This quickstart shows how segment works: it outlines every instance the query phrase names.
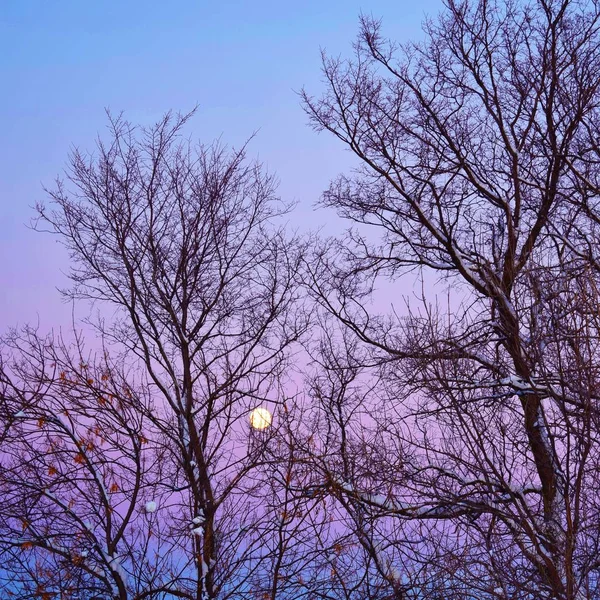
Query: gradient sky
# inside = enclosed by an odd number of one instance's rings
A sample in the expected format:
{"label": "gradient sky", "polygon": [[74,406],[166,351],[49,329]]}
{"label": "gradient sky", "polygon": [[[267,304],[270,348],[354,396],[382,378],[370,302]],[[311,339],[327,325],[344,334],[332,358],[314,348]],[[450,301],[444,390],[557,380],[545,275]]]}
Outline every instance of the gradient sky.
{"label": "gradient sky", "polygon": [[199,104],[199,111],[191,126],[195,138],[208,142],[220,136],[227,145],[238,145],[258,129],[249,154],[258,156],[281,179],[280,192],[285,199],[298,201],[297,223],[339,230],[333,214],[311,208],[331,178],[350,165],[350,157],[333,138],[311,131],[295,92],[304,86],[316,95],[323,87],[320,81],[320,47],[333,54],[350,54],[360,11],[384,18],[384,33],[400,41],[421,38],[421,23],[425,15],[435,15],[442,7],[441,0],[362,0],[306,0],[302,2],[172,0],[168,3],[149,0],[0,0],[0,114],[2,119],[0,153],[0,333],[9,326],[39,320],[43,330],[69,323],[70,308],[61,303],[56,287],[66,283],[67,256],[56,239],[27,229],[36,202],[46,199],[41,185],[49,186],[64,167],[71,146],[92,150],[96,135],[106,128],[105,108],[120,112],[135,123],[150,124],[170,109],[186,111]]}

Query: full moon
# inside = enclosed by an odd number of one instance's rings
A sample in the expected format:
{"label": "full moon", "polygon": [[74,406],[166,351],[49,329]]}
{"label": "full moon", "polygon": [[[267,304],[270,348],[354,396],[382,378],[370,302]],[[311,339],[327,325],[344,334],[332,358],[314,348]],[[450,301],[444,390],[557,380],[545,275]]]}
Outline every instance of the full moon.
{"label": "full moon", "polygon": [[267,409],[258,407],[254,409],[250,414],[250,423],[251,427],[258,430],[262,430],[267,428],[271,425],[272,419],[272,415]]}

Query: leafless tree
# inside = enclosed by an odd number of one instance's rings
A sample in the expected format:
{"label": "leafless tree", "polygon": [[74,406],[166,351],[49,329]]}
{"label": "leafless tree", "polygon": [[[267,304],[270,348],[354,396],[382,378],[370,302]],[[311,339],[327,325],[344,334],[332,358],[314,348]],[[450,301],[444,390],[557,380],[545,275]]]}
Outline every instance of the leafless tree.
{"label": "leafless tree", "polygon": [[[162,483],[170,489],[168,514],[178,516],[179,559],[184,566],[169,593],[185,598],[225,598],[250,593],[246,582],[249,558],[254,557],[261,537],[251,531],[265,522],[254,517],[258,506],[248,502],[257,466],[263,464],[266,444],[252,446],[248,433],[248,413],[254,406],[269,402],[272,409],[282,402],[282,385],[288,358],[308,322],[299,300],[296,273],[301,251],[298,241],[288,238],[281,227],[288,208],[275,196],[275,182],[259,165],[246,160],[244,150],[227,153],[222,146],[196,146],[181,137],[188,116],[167,116],[154,127],[138,130],[121,118],[111,119],[109,143],[98,142],[96,155],[73,152],[66,182],[60,181],[51,192],[52,207],[39,206],[38,228],[54,231],[71,252],[73,288],[64,293],[70,298],[95,302],[105,316],[93,321],[106,345],[120,352],[124,362],[142,370],[151,404],[138,403],[137,409],[163,440],[165,472]],[[161,522],[163,508],[159,502],[154,519]]]}
{"label": "leafless tree", "polygon": [[[344,454],[352,468],[315,461],[329,472],[322,484],[357,514],[401,522],[415,572],[423,573],[418,597],[427,597],[439,582],[449,597],[582,599],[600,597],[597,555],[598,535],[597,351],[598,113],[600,75],[599,8],[596,2],[541,0],[527,2],[448,1],[442,17],[425,23],[426,42],[401,46],[383,38],[379,22],[364,17],[354,59],[347,62],[323,57],[327,91],[321,99],[304,94],[304,104],[316,129],[332,132],[357,155],[361,165],[354,177],[339,177],[322,201],[356,224],[344,241],[326,244],[305,267],[314,297],[368,349],[360,364],[376,372],[376,392],[371,392],[369,435],[386,449],[360,448],[361,435],[349,436]],[[436,277],[453,291],[446,305],[424,290],[421,305],[410,304],[404,316],[377,317],[369,304],[375,285],[385,277],[400,285],[410,271],[421,274],[426,291]],[[352,398],[343,389],[352,360],[339,364],[336,389],[348,411]],[[373,454],[367,469],[359,454],[365,450]],[[337,436],[344,437],[344,422],[337,420]],[[369,225],[382,235],[376,240]]]}
{"label": "leafless tree", "polygon": [[[85,349],[79,336],[70,345],[55,336],[40,337],[34,329],[26,328],[22,333],[14,332],[3,339],[4,353],[1,371],[0,416],[4,432],[0,462],[0,552],[2,559],[0,582],[3,597],[30,598],[76,598],[99,597],[129,598],[132,593],[138,598],[157,597],[163,589],[169,589],[177,575],[176,564],[166,546],[170,538],[161,524],[152,527],[149,502],[161,496],[157,484],[162,478],[160,439],[153,433],[151,425],[137,407],[149,401],[143,388],[136,389],[124,372],[106,356],[95,360]],[[146,552],[150,546],[157,552]]]}

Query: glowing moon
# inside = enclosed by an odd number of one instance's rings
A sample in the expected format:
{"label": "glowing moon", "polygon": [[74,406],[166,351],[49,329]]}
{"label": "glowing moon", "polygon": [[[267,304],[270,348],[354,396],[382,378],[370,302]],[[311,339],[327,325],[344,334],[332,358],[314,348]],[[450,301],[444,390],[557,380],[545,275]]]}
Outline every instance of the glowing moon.
{"label": "glowing moon", "polygon": [[271,425],[272,419],[272,415],[267,409],[259,407],[254,409],[250,414],[250,418],[249,418],[251,427],[258,430],[263,430],[267,428]]}

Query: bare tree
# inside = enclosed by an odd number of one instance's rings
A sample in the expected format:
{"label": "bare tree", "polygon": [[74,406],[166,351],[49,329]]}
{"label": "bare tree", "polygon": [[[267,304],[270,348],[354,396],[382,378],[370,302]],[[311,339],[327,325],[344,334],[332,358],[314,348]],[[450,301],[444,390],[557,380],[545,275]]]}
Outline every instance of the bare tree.
{"label": "bare tree", "polygon": [[[21,334],[14,332],[3,339],[5,356],[0,373],[0,413],[4,434],[0,462],[0,551],[2,558],[0,581],[3,597],[38,598],[129,597],[132,592],[139,598],[156,595],[172,583],[174,572],[157,558],[165,550],[162,527],[150,528],[144,505],[159,494],[156,483],[162,478],[159,463],[162,450],[149,422],[138,409],[139,404],[148,401],[143,388],[136,390],[120,368],[106,357],[97,361],[86,352],[79,337],[69,346],[60,338],[38,336],[35,330],[28,328]],[[158,551],[151,554],[144,551],[149,545]]]}
{"label": "bare tree", "polygon": [[289,354],[306,327],[306,316],[300,309],[295,279],[301,245],[283,233],[281,220],[289,208],[276,197],[274,180],[257,164],[246,161],[244,150],[228,153],[221,146],[196,146],[182,139],[181,132],[189,116],[167,117],[150,129],[136,129],[121,118],[111,120],[109,143],[98,142],[96,155],[72,154],[66,183],[60,180],[51,192],[52,209],[40,206],[38,226],[56,232],[71,253],[73,286],[67,297],[115,307],[114,317],[94,321],[106,343],[123,352],[125,362],[135,361],[145,374],[152,407],[139,403],[138,411],[164,439],[168,453],[161,459],[171,467],[169,477],[171,513],[178,511],[181,560],[193,570],[183,569],[170,592],[185,598],[226,598],[246,591],[244,556],[253,556],[244,527],[262,525],[262,521],[251,522],[252,509],[242,492],[265,452],[248,447],[248,413],[254,406],[269,402],[273,407],[282,401],[282,383]]}
{"label": "bare tree", "polygon": [[[399,46],[382,37],[380,23],[364,17],[354,60],[344,62],[323,57],[327,91],[319,100],[304,94],[304,104],[316,129],[330,131],[353,151],[362,164],[354,178],[339,177],[322,201],[358,225],[344,242],[332,242],[306,265],[314,297],[370,350],[362,365],[377,366],[379,404],[371,407],[371,426],[387,449],[361,473],[349,473],[340,465],[325,480],[327,489],[349,505],[357,502],[362,513],[399,520],[413,527],[412,556],[426,575],[418,597],[426,597],[436,577],[457,597],[574,599],[599,597],[597,551],[598,538],[597,351],[597,133],[600,74],[599,8],[595,2],[539,0],[530,2],[448,1],[442,17],[425,23],[426,42]],[[428,285],[436,275],[456,292],[446,307],[424,292],[420,309],[412,305],[406,316],[376,317],[368,304],[378,277],[398,281],[410,271],[420,271]],[[360,466],[359,453],[347,446],[348,461]],[[376,242],[363,226],[376,227],[382,236]]]}

